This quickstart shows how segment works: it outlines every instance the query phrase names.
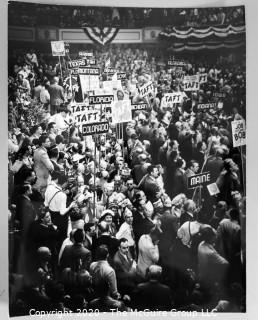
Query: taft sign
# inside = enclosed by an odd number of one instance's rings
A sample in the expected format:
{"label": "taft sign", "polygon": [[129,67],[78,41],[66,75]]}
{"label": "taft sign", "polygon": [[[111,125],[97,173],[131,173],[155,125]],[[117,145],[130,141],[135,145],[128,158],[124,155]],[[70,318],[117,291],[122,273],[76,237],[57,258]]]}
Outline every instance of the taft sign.
{"label": "taft sign", "polygon": [[82,125],[82,135],[85,136],[99,134],[107,133],[109,130],[109,122],[107,121],[103,121],[105,122],[97,122],[85,124]]}
{"label": "taft sign", "polygon": [[187,186],[188,184],[188,189],[193,189],[199,186],[203,186],[207,185],[211,183],[211,177],[210,172],[206,172],[204,173],[196,174],[196,175],[189,177],[188,176]]}

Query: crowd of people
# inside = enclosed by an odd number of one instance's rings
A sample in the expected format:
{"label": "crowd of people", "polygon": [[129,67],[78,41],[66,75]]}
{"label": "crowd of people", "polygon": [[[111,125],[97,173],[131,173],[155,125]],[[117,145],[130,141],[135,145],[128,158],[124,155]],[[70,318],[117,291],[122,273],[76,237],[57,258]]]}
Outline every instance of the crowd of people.
{"label": "crowd of people", "polygon": [[[245,120],[245,67],[244,58],[237,64],[225,55],[212,62],[207,58],[188,58],[182,69],[176,70],[166,65],[166,56],[156,48],[112,46],[105,51],[95,49],[93,53],[102,72],[106,61],[110,58],[110,66],[121,72],[126,72],[126,79],[114,94],[118,100],[130,99],[133,104],[147,103],[147,110],[134,112],[131,122],[111,126],[108,133],[84,138],[70,111],[76,92],[65,82],[66,64],[54,63],[35,50],[20,51],[10,56],[8,96],[9,206],[10,315],[23,315],[49,311],[72,312],[146,310],[188,310],[215,309],[219,312],[245,312],[245,148],[232,148],[231,120]],[[217,184],[220,193],[211,196],[206,188],[188,189],[187,179],[201,172],[210,172],[211,182]],[[202,84],[199,91],[184,91],[182,75],[192,75],[207,72],[207,82]],[[163,105],[162,98],[168,92],[181,92],[182,100],[170,106]],[[156,91],[145,97],[141,96],[138,89],[151,80]],[[197,105],[213,102],[216,106],[208,110],[198,110]],[[100,87],[106,75],[100,74]]]}
{"label": "crowd of people", "polygon": [[84,7],[80,6],[76,7],[72,6],[32,4],[9,2],[9,24],[13,25],[37,27],[41,25],[53,26],[63,28],[68,28],[72,27],[77,28],[86,23],[90,25],[94,25],[101,26],[105,20],[105,26],[118,26],[121,28],[139,28],[151,26],[160,26],[191,27],[195,27],[217,25],[235,25],[244,24],[244,7],[226,7],[196,8],[134,8],[112,7]]}

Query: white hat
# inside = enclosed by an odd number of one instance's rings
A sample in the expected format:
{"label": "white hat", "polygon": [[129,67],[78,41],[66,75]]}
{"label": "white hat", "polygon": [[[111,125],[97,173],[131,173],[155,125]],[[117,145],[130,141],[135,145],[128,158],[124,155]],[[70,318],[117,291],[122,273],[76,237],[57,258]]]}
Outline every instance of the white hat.
{"label": "white hat", "polygon": [[104,209],[100,216],[100,220],[101,220],[107,215],[111,215],[113,217],[114,216],[114,212],[112,210],[108,209],[105,210]]}

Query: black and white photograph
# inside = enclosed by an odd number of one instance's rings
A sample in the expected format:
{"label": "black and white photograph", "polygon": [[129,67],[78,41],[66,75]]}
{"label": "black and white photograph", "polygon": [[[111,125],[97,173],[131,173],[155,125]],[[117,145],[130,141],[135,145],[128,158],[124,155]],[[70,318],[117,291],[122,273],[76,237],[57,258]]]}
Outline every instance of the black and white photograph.
{"label": "black and white photograph", "polygon": [[246,313],[246,128],[247,111],[246,94],[246,5],[210,6],[182,6],[153,7],[143,6],[120,6],[118,1],[110,5],[98,5],[43,1],[8,1],[8,117],[8,182],[8,251],[9,317],[47,317],[51,315],[61,315],[63,319],[79,316],[125,315],[132,316],[165,316],[232,313]]}

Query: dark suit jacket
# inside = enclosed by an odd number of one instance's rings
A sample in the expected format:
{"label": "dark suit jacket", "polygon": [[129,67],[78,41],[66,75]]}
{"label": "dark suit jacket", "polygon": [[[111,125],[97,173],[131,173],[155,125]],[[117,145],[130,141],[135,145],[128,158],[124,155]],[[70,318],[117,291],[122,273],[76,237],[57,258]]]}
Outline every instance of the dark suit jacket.
{"label": "dark suit jacket", "polygon": [[184,193],[184,195],[187,191],[187,179],[185,173],[183,173],[179,168],[177,169],[176,169],[174,178],[173,195],[176,196],[177,194]]}
{"label": "dark suit jacket", "polygon": [[116,274],[118,281],[121,280],[125,279],[131,276],[130,271],[132,267],[133,261],[133,260],[129,250],[128,255],[128,260],[121,254],[119,250],[115,253],[113,266],[116,272]]}
{"label": "dark suit jacket", "polygon": [[93,252],[93,257],[95,257],[95,253],[98,246],[99,247],[101,245],[105,245],[108,247],[109,251],[110,258],[113,258],[115,254],[118,249],[119,243],[118,239],[115,238],[110,236],[111,235],[102,235],[100,236],[94,240],[92,248]]}
{"label": "dark suit jacket", "polygon": [[151,280],[146,283],[140,283],[137,288],[133,296],[133,306],[139,310],[143,310],[147,308],[151,310],[161,310],[163,311],[171,309],[172,299],[172,294],[170,289],[168,286],[161,284],[159,281]]}
{"label": "dark suit jacket", "polygon": [[19,220],[20,224],[21,231],[23,236],[25,237],[27,234],[30,224],[35,220],[36,214],[34,207],[31,201],[22,195],[18,197],[17,203],[16,216],[17,220]]}
{"label": "dark suit jacket", "polygon": [[62,87],[57,84],[51,84],[48,89],[50,96],[50,104],[53,105],[58,105],[58,106],[64,101],[64,97],[63,93],[64,91],[63,87]]}
{"label": "dark suit jacket", "polygon": [[82,269],[86,269],[89,270],[89,268],[91,261],[91,252],[87,249],[81,244],[80,244],[74,243],[76,244],[66,246],[63,252],[60,262],[61,269],[68,268],[70,268],[74,270],[76,265],[78,264],[78,260],[81,259],[82,261]]}
{"label": "dark suit jacket", "polygon": [[152,203],[158,201],[159,199],[157,195],[157,194],[160,190],[160,188],[156,182],[148,175],[147,175],[141,183],[139,187],[141,189],[144,191],[146,196],[148,200],[152,202]]}

